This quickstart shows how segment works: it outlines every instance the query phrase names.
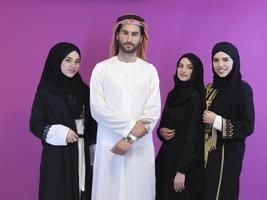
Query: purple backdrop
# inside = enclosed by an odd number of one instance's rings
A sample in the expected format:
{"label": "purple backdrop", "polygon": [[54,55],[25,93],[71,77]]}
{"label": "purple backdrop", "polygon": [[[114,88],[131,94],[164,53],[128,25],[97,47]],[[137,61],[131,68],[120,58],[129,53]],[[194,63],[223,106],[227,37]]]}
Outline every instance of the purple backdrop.
{"label": "purple backdrop", "polygon": [[[28,124],[33,97],[44,65],[45,59],[51,46],[60,41],[67,41],[75,43],[82,49],[82,64],[81,73],[84,79],[88,83],[92,69],[97,62],[107,58],[112,26],[117,16],[128,13],[135,13],[141,15],[147,20],[150,31],[150,44],[148,52],[149,61],[157,67],[161,82],[162,103],[164,103],[168,91],[173,87],[172,76],[174,72],[177,58],[182,54],[189,51],[194,52],[202,58],[205,68],[205,83],[209,82],[211,78],[211,48],[218,41],[226,40],[234,43],[239,48],[241,59],[241,68],[243,76],[253,87],[256,112],[256,124],[254,134],[247,139],[246,151],[241,179],[240,200],[247,200],[253,199],[262,200],[267,199],[265,188],[267,184],[267,155],[265,115],[267,110],[266,103],[266,54],[267,28],[266,24],[267,14],[267,3],[259,0],[247,2],[243,0],[227,0],[223,1],[211,0],[196,1],[184,0],[175,1],[167,0],[102,0],[50,1],[39,1],[0,1],[0,8],[0,54],[1,58],[0,91],[2,91],[0,109],[1,132],[0,141],[0,189],[1,199],[10,200],[36,200],[38,193],[38,180],[41,146],[41,142],[30,134]],[[160,144],[155,136],[155,146],[157,151]]]}

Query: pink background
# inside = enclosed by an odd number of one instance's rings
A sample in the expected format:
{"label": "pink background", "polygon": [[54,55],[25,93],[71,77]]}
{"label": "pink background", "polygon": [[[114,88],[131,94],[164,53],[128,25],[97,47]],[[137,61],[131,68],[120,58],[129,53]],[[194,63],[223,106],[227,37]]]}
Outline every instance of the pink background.
{"label": "pink background", "polygon": [[[40,141],[30,133],[28,123],[33,99],[48,52],[51,46],[60,41],[68,41],[77,44],[82,52],[82,62],[81,73],[84,79],[88,83],[92,69],[97,62],[107,58],[111,35],[112,26],[117,16],[129,13],[135,13],[144,17],[149,25],[150,39],[148,54],[149,61],[157,67],[161,82],[162,103],[165,102],[166,94],[173,86],[172,77],[178,57],[185,52],[194,52],[202,59],[205,67],[205,83],[211,82],[211,49],[216,42],[225,40],[233,43],[238,47],[241,58],[241,69],[244,79],[250,83],[254,91],[254,100],[256,111],[256,122],[254,134],[247,139],[246,151],[241,179],[240,200],[263,200],[267,199],[266,187],[267,183],[267,154],[266,101],[266,75],[267,71],[266,58],[267,30],[267,2],[259,0],[250,1],[242,0],[204,0],[200,1],[184,0],[80,0],[73,1],[67,0],[26,1],[0,1],[0,55],[1,59],[0,88],[1,93],[0,114],[1,129],[0,136],[0,189],[1,199],[10,200],[36,200],[38,195],[38,180],[41,146]],[[160,143],[154,137],[156,150],[158,150]]]}

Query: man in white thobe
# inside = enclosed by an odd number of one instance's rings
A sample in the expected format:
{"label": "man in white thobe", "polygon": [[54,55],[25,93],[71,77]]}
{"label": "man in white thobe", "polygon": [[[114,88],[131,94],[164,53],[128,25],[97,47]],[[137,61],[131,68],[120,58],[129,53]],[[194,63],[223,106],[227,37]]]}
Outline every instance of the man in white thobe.
{"label": "man in white thobe", "polygon": [[91,112],[93,117],[98,123],[97,140],[93,176],[92,200],[155,200],[155,180],[154,149],[152,137],[152,132],[160,116],[160,99],[159,80],[157,72],[154,66],[144,60],[145,52],[148,40],[147,29],[145,22],[141,17],[134,15],[126,15],[118,18],[114,28],[111,50],[111,58],[101,62],[96,65],[92,73],[90,84],[91,93],[90,98]]}

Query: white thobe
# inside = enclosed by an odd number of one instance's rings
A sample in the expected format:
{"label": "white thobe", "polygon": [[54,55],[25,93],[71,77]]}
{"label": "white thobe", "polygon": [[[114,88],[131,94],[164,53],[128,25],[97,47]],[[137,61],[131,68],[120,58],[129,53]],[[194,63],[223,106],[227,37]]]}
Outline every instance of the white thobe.
{"label": "white thobe", "polygon": [[[154,66],[138,58],[135,62],[131,63],[122,62],[115,56],[96,65],[92,73],[90,84],[90,97],[91,113],[93,117],[98,123],[96,151],[95,155],[93,177],[92,200],[155,200],[155,164],[154,160],[155,156],[152,136],[152,132],[160,116],[160,99],[159,80],[157,72]],[[111,149],[119,140],[128,135],[131,130],[134,126],[136,121],[141,119],[148,119],[151,121],[149,133],[135,142],[127,153],[123,156],[112,153]]]}

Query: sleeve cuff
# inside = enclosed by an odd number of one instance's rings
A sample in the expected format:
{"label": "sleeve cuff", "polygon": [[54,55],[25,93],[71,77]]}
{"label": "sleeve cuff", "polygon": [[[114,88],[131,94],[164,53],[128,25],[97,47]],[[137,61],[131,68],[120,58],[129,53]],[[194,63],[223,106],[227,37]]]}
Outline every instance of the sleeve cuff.
{"label": "sleeve cuff", "polygon": [[126,128],[124,132],[122,134],[123,137],[127,137],[127,136],[131,131],[135,125],[136,121],[134,120],[132,120]]}
{"label": "sleeve cuff", "polygon": [[219,131],[222,131],[222,117],[218,115],[217,114],[215,120],[213,124],[213,128]]}
{"label": "sleeve cuff", "polygon": [[234,131],[234,127],[230,120],[225,119],[221,120],[223,121],[222,124],[223,122],[222,127],[223,127],[222,130],[223,128],[222,133],[223,133],[222,136],[223,139],[229,139],[233,138]]}
{"label": "sleeve cuff", "polygon": [[67,144],[66,139],[69,129],[69,128],[63,125],[57,124],[56,125],[52,125],[47,133],[46,140],[46,142],[52,145],[59,146],[66,146]]}
{"label": "sleeve cuff", "polygon": [[177,168],[177,172],[184,174],[186,174],[186,169],[179,167]]}

